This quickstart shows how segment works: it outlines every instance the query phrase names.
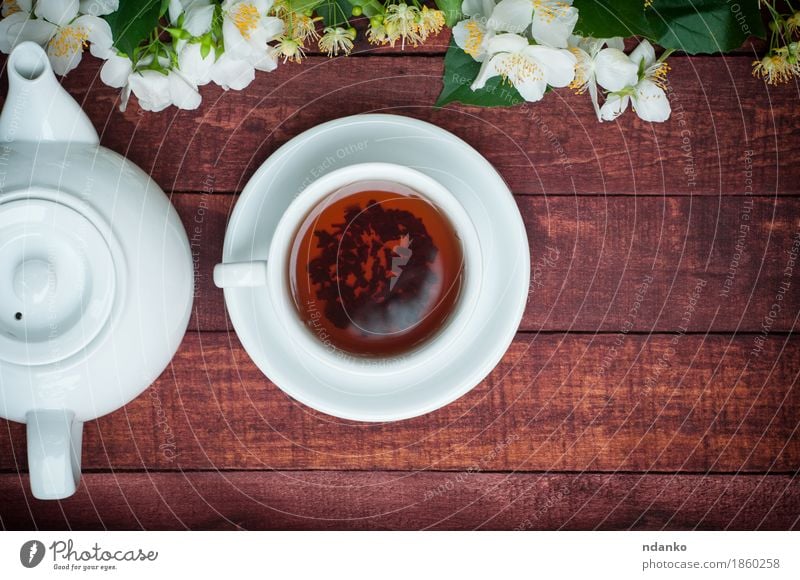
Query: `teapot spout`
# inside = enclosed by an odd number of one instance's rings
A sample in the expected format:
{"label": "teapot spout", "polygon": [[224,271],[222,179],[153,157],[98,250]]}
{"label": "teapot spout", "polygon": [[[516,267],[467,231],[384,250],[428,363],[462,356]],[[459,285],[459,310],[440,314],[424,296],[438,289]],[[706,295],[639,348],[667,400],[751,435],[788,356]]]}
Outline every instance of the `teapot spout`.
{"label": "teapot spout", "polygon": [[91,122],[78,104],[62,87],[54,75],[46,54],[38,44],[31,42],[22,42],[10,54],[7,65],[9,90],[0,118],[0,142],[53,142],[99,144],[99,138]]}

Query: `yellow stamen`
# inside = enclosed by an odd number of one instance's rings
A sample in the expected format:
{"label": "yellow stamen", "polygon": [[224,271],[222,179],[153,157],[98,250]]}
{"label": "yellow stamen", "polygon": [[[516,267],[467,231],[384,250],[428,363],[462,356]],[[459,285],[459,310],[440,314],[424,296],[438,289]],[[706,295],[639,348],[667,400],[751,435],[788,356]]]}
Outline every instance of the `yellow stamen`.
{"label": "yellow stamen", "polygon": [[650,80],[664,90],[667,90],[667,75],[671,68],[666,61],[664,61],[654,66],[650,71]]}
{"label": "yellow stamen", "polygon": [[260,16],[256,7],[250,3],[243,3],[236,6],[231,16],[232,20],[244,38],[249,39],[252,33],[257,27],[260,20]]}
{"label": "yellow stamen", "polygon": [[781,84],[786,82],[796,75],[800,75],[800,67],[793,65],[788,61],[786,51],[779,50],[758,61],[753,62],[754,67],[753,72],[754,76],[765,79],[768,84],[775,85]]}
{"label": "yellow stamen", "polygon": [[588,79],[586,73],[586,67],[583,61],[584,59],[584,52],[576,47],[569,47],[568,49],[576,58],[575,73],[573,81],[569,84],[569,88],[575,92],[575,94],[581,94],[585,93],[588,87]]}
{"label": "yellow stamen", "polygon": [[2,0],[2,15],[5,17],[9,16],[15,13],[21,12],[21,9],[15,0]]}
{"label": "yellow stamen", "polygon": [[511,54],[496,64],[496,70],[502,77],[504,81],[511,79],[512,84],[529,80],[544,80],[543,70],[534,62],[520,54]]}
{"label": "yellow stamen", "polygon": [[533,0],[533,5],[536,15],[544,19],[546,23],[551,23],[557,18],[567,16],[570,5],[565,2],[556,0]]}
{"label": "yellow stamen", "polygon": [[49,46],[51,54],[57,57],[62,57],[71,55],[83,51],[88,45],[88,33],[84,27],[78,26],[66,26],[61,28],[55,36],[51,40]]}
{"label": "yellow stamen", "polygon": [[465,44],[464,51],[473,58],[479,56],[484,36],[484,32],[478,21],[474,20],[469,20],[465,26],[468,34]]}

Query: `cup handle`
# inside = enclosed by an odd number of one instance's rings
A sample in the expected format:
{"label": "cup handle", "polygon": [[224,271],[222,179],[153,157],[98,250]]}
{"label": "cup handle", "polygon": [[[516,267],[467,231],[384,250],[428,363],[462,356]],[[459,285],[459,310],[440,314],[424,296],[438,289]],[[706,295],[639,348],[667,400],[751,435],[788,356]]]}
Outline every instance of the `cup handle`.
{"label": "cup handle", "polygon": [[34,497],[42,500],[64,499],[74,494],[77,488],[81,472],[80,464],[83,422],[75,420],[74,412],[66,410],[39,410],[26,413],[28,458],[31,489]]}
{"label": "cup handle", "polygon": [[267,282],[267,261],[253,261],[251,262],[238,262],[224,263],[216,265],[214,269],[214,283],[219,288],[248,287],[264,286]]}

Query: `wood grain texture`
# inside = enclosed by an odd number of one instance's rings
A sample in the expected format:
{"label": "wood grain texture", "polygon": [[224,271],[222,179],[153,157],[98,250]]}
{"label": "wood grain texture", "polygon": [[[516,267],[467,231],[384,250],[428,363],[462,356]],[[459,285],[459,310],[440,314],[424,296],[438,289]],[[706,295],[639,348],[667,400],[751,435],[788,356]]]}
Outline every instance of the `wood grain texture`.
{"label": "wood grain texture", "polygon": [[790,476],[683,476],[661,475],[425,473],[399,472],[221,472],[213,473],[143,473],[85,474],[78,494],[64,501],[40,502],[29,496],[27,477],[0,475],[0,527],[7,529],[109,529],[113,530],[148,529],[384,530],[453,529],[511,530],[560,529],[583,530],[790,529],[798,527],[800,484]]}
{"label": "wood grain texture", "polygon": [[[517,196],[517,203],[527,227],[531,256],[530,299],[520,328],[525,331],[640,332],[677,332],[682,328],[695,332],[760,332],[783,284],[789,282],[789,291],[781,293],[781,308],[770,325],[770,332],[785,332],[796,328],[800,305],[800,266],[790,267],[791,252],[800,253],[800,199],[752,197],[724,202],[712,197],[625,198]],[[221,260],[225,228],[236,198],[198,194],[178,194],[172,197],[190,235],[196,266],[197,295],[191,329],[214,332],[229,329],[222,291],[213,286],[213,266]],[[687,320],[691,296],[699,280],[706,283]]]}
{"label": "wood grain texture", "polygon": [[[153,387],[123,409],[85,426],[83,450],[85,469],[209,469],[422,470],[543,471],[794,472],[800,464],[800,389],[798,385],[800,338],[771,336],[760,354],[752,355],[753,337],[682,335],[628,336],[559,334],[519,335],[499,365],[482,384],[457,401],[433,413],[410,420],[380,424],[363,424],[331,418],[297,403],[271,384],[249,359],[232,334],[190,333],[172,364]],[[0,435],[0,470],[25,470],[24,425],[7,424]]]}
{"label": "wood grain texture", "polygon": [[213,86],[203,87],[203,104],[197,111],[168,110],[156,115],[144,113],[133,103],[124,114],[117,111],[117,91],[100,83],[98,62],[90,58],[65,79],[65,85],[82,104],[101,133],[104,144],[138,162],[165,190],[239,192],[254,171],[275,149],[290,138],[322,122],[354,114],[372,112],[404,114],[430,121],[465,139],[493,163],[516,192],[545,194],[655,194],[734,195],[749,191],[768,195],[800,192],[800,169],[789,153],[800,146],[800,128],[795,121],[797,87],[769,88],[751,76],[751,56],[674,58],[670,92],[674,113],[670,123],[646,124],[630,113],[614,123],[597,124],[588,97],[559,89],[542,102],[524,107],[485,109],[458,106],[436,109],[432,107],[441,88],[442,56],[371,56],[367,58],[310,58],[301,65],[282,65],[274,73],[260,74],[247,90],[224,92]]}

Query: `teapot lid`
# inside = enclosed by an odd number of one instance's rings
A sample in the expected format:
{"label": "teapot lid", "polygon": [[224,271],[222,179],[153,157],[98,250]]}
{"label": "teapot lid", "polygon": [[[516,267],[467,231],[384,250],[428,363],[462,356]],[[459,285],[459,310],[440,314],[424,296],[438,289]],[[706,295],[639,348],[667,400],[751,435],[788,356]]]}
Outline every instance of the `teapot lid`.
{"label": "teapot lid", "polygon": [[24,198],[0,204],[0,360],[19,365],[39,365],[50,364],[66,359],[87,347],[107,324],[115,301],[116,273],[114,255],[105,237],[87,217],[65,204],[45,199]]}

